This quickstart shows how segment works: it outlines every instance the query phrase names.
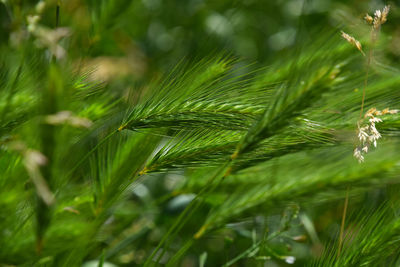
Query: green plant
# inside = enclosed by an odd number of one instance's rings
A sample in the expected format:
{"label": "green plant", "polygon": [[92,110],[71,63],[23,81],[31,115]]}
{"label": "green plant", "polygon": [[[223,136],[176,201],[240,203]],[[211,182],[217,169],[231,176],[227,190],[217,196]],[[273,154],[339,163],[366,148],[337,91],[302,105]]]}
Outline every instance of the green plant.
{"label": "green plant", "polygon": [[[24,5],[2,1],[11,23],[7,37],[12,41],[0,45],[0,230],[0,264],[30,266],[108,266],[156,265],[177,266],[208,266],[254,266],[272,262],[277,265],[344,266],[397,266],[399,245],[398,186],[400,156],[398,152],[399,116],[394,110],[398,108],[400,79],[398,65],[388,54],[367,62],[367,78],[362,55],[340,40],[339,30],[325,28],[307,32],[313,37],[307,40],[300,29],[292,52],[264,68],[227,53],[213,53],[200,59],[185,58],[165,75],[157,74],[150,80],[134,80],[131,74],[99,80],[99,68],[93,67],[91,59],[103,49],[115,53],[112,58],[96,57],[102,67],[123,72],[128,63],[117,56],[128,45],[122,41],[118,50],[111,40],[124,34],[116,31],[121,24],[128,31],[135,31],[127,22],[137,3],[105,1],[71,4],[50,1]],[[369,118],[373,120],[373,127],[363,128],[369,137],[378,127],[381,140],[378,149],[369,150],[364,163],[359,164],[352,154],[359,139],[353,128],[360,121],[360,98]],[[92,28],[83,23],[81,28],[62,13],[64,9],[91,14]],[[347,225],[340,234],[342,199],[349,199]],[[346,34],[345,38],[362,51],[360,42]],[[362,92],[359,88],[368,80],[368,93]],[[374,144],[375,139],[362,143],[362,148]],[[385,45],[375,42],[376,49]],[[89,45],[80,50],[82,43]]]}

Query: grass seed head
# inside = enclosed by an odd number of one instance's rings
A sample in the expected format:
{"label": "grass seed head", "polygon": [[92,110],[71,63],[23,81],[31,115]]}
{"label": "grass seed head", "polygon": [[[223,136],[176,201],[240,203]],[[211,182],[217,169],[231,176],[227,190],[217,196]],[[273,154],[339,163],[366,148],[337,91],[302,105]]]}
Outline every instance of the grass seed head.
{"label": "grass seed head", "polygon": [[373,19],[374,21],[373,17],[372,17],[368,14],[366,14],[364,18],[367,23],[371,25],[373,24]]}
{"label": "grass seed head", "polygon": [[[377,148],[377,140],[383,136],[379,132],[376,127],[376,123],[384,122],[383,120],[377,116],[389,114],[393,114],[398,113],[398,110],[390,110],[387,108],[381,111],[375,108],[371,108],[365,113],[364,117],[358,124],[358,129],[357,134],[359,141],[358,146],[354,149],[353,155],[360,163],[364,161],[364,154],[368,153],[370,146],[372,145]],[[368,122],[366,124],[365,122],[368,118]]]}
{"label": "grass seed head", "polygon": [[386,6],[381,10],[376,10],[374,14],[373,25],[374,29],[379,29],[379,27],[387,21],[387,17],[390,10],[390,6]]}
{"label": "grass seed head", "polygon": [[341,32],[341,36],[348,42],[352,45],[355,46],[365,57],[365,53],[363,52],[361,43],[353,37],[346,33],[342,31]]}

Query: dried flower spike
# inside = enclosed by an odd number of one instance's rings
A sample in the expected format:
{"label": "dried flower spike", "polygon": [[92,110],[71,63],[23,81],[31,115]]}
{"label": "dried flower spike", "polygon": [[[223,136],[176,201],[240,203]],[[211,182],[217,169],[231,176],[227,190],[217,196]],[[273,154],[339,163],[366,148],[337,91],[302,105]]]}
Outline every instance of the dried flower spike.
{"label": "dried flower spike", "polygon": [[366,14],[364,18],[367,23],[371,25],[373,24],[373,19],[374,21],[373,17],[372,17],[368,14]]}
{"label": "dried flower spike", "polygon": [[342,31],[341,30],[342,37],[347,41],[354,46],[365,56],[365,54],[362,49],[361,43],[353,37],[346,33]]}
{"label": "dried flower spike", "polygon": [[381,10],[376,10],[374,14],[373,25],[375,29],[379,29],[379,27],[387,21],[387,17],[390,10],[390,6],[386,6]]}
{"label": "dried flower spike", "polygon": [[71,113],[73,112],[67,111],[61,111],[55,114],[49,115],[45,118],[46,123],[54,125],[69,124],[70,126],[87,128],[91,127],[93,123],[89,119],[76,116]]}

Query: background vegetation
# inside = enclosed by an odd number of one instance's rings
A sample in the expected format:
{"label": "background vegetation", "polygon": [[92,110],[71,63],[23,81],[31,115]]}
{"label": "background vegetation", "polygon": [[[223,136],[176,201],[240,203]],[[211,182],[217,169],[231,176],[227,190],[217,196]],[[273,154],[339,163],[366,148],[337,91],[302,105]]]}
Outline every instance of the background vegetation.
{"label": "background vegetation", "polygon": [[[2,0],[0,7],[0,266],[344,266],[398,266],[400,225],[398,192],[400,167],[399,140],[400,116],[394,112],[400,108],[400,45],[399,11],[395,3],[375,1],[292,0],[286,1],[212,1],[110,0],[34,1]],[[371,108],[393,111],[374,115],[383,121],[375,124],[381,136],[375,149],[371,142],[362,164],[352,155],[359,142],[357,124],[369,123],[364,114]],[[371,43],[371,27],[363,19],[367,11],[370,15],[391,3],[388,20],[379,31],[379,40]],[[343,29],[363,44],[364,55],[340,36]],[[365,96],[364,108],[360,108],[363,92]]]}

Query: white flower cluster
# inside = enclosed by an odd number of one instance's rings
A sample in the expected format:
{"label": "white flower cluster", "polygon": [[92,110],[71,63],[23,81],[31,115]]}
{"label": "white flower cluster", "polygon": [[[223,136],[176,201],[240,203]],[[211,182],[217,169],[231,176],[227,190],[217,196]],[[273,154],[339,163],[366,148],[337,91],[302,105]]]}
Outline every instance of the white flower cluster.
{"label": "white flower cluster", "polygon": [[380,111],[375,108],[371,108],[371,109],[367,111],[365,115],[363,121],[368,118],[368,123],[361,125],[359,121],[358,126],[358,138],[360,142],[359,146],[354,149],[354,156],[360,163],[364,161],[364,157],[363,154],[367,153],[372,143],[373,147],[377,147],[377,140],[382,137],[376,128],[375,124],[383,121],[379,118],[377,116],[389,114],[394,114],[398,112],[398,110],[393,110],[385,109]]}

